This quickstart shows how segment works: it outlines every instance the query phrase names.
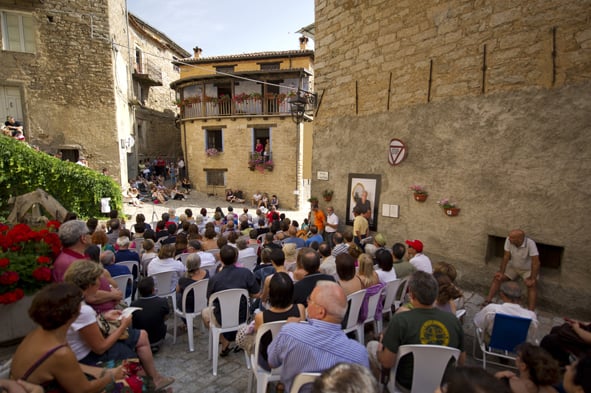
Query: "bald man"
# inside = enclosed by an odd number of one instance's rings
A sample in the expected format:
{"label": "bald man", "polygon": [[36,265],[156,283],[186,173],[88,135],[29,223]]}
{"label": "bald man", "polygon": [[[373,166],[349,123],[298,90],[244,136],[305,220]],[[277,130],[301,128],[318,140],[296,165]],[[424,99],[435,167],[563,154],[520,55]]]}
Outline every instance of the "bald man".
{"label": "bald man", "polygon": [[540,264],[539,255],[535,242],[531,239],[525,236],[524,230],[518,229],[513,229],[509,234],[505,242],[503,259],[501,263],[499,271],[495,273],[489,293],[483,304],[485,306],[491,303],[502,283],[509,280],[514,280],[521,276],[528,290],[528,308],[533,311],[535,308],[537,292],[536,286],[539,275]]}
{"label": "bald man", "polygon": [[268,363],[273,369],[282,366],[281,380],[285,385],[285,391],[290,391],[293,380],[300,372],[320,372],[339,363],[355,363],[369,368],[368,352],[360,343],[347,337],[340,327],[347,309],[347,301],[344,291],[337,283],[330,281],[318,281],[309,298],[307,310],[309,323],[287,323],[270,345],[268,349]]}

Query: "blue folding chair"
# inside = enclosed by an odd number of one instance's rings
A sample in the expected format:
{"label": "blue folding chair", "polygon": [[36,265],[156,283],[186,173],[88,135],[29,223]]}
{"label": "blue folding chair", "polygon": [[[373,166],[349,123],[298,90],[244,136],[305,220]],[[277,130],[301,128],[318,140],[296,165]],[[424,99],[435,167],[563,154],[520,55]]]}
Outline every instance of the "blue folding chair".
{"label": "blue folding chair", "polygon": [[[526,341],[528,337],[528,333],[530,329],[530,325],[532,325],[532,336],[534,335],[538,325],[532,323],[531,319],[503,314],[497,313],[488,313],[487,319],[494,317],[493,327],[491,332],[490,339],[487,344],[484,331],[476,326],[476,335],[482,354],[482,359],[475,357],[475,345],[473,355],[477,360],[482,360],[484,369],[486,369],[487,356],[494,356],[511,360],[515,360],[516,356],[515,349],[518,345]],[[513,366],[489,360],[489,363],[495,364],[506,367],[512,367]]]}

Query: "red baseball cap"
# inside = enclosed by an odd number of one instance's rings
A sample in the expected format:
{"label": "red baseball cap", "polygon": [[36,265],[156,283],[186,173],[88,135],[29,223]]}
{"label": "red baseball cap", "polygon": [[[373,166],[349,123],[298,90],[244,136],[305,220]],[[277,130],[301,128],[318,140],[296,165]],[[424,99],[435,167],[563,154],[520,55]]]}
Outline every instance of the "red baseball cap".
{"label": "red baseball cap", "polygon": [[405,243],[410,247],[414,249],[418,252],[421,253],[423,249],[423,243],[419,240],[406,240]]}

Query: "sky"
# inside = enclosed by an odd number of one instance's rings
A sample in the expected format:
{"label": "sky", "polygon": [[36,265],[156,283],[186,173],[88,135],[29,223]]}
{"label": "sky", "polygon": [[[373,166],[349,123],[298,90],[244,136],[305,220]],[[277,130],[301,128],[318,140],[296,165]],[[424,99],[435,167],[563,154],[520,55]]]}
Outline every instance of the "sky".
{"label": "sky", "polygon": [[[299,35],[296,31],[314,22],[314,0],[200,0],[127,0],[128,8],[130,12],[161,32],[191,54],[195,45],[203,49],[202,57],[269,51],[299,50]],[[314,49],[314,43],[311,39],[308,44],[308,49]]]}

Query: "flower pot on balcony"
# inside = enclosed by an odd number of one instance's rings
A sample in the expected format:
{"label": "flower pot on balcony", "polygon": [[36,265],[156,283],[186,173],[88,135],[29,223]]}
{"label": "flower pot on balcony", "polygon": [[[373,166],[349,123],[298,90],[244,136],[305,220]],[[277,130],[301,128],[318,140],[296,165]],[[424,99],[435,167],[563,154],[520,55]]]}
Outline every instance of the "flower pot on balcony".
{"label": "flower pot on balcony", "polygon": [[444,211],[447,216],[456,216],[459,214],[460,210],[460,208],[450,207],[452,208],[444,208]]}
{"label": "flower pot on balcony", "polygon": [[332,196],[324,196],[323,198],[326,202],[330,202],[332,200]]}
{"label": "flower pot on balcony", "polygon": [[0,319],[2,322],[2,329],[0,329],[0,343],[11,341],[15,339],[23,337],[35,328],[36,324],[31,320],[28,314],[28,310],[33,300],[33,296],[25,296],[17,302],[5,305],[0,305]]}
{"label": "flower pot on balcony", "polygon": [[414,195],[414,199],[419,202],[423,202],[427,200],[428,194],[420,193],[415,193]]}

